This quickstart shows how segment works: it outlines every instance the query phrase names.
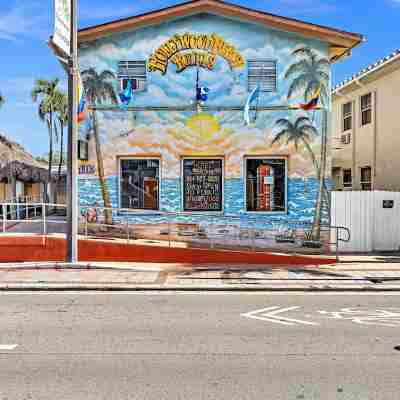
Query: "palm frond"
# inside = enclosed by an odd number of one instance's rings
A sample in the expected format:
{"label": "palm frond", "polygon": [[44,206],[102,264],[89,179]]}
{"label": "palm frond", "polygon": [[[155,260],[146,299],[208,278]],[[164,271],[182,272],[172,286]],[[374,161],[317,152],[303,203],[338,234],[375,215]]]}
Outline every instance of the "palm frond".
{"label": "palm frond", "polygon": [[293,80],[290,86],[288,91],[287,98],[289,99],[294,95],[292,94],[296,93],[307,86],[309,81],[309,75],[307,74],[302,74]]}
{"label": "palm frond", "polygon": [[330,78],[330,75],[324,71],[319,70],[316,74],[323,80],[327,82],[329,82]]}
{"label": "palm frond", "polygon": [[299,128],[301,124],[306,123],[310,124],[310,122],[311,122],[309,118],[305,116],[304,116],[297,118],[296,122],[294,124],[294,128],[297,129]]}
{"label": "palm frond", "polygon": [[331,64],[328,59],[324,58],[317,60],[316,65],[316,66],[318,69],[322,69],[329,70],[331,65]]}
{"label": "palm frond", "polygon": [[315,54],[315,53],[311,48],[307,47],[302,47],[295,49],[292,53],[292,54],[298,56],[296,55],[306,56],[310,58],[311,58],[316,55]]}
{"label": "palm frond", "polygon": [[100,73],[99,78],[100,80],[104,81],[110,79],[115,79],[116,76],[115,75],[113,71],[108,70],[104,70]]}
{"label": "palm frond", "polygon": [[280,131],[275,135],[275,136],[271,143],[273,145],[280,142],[285,136],[286,136],[290,137],[291,131],[290,129],[284,129]]}
{"label": "palm frond", "polygon": [[288,128],[288,129],[292,128],[293,124],[289,120],[285,118],[280,118],[282,119],[278,119],[275,123],[275,125],[280,126],[284,126]]}
{"label": "palm frond", "polygon": [[304,125],[299,128],[303,133],[309,137],[314,136],[318,136],[319,134],[318,130],[312,125]]}
{"label": "palm frond", "polygon": [[289,66],[289,67],[286,71],[284,77],[286,79],[288,79],[295,75],[306,73],[309,71],[310,67],[309,63],[305,60],[301,60],[297,62]]}

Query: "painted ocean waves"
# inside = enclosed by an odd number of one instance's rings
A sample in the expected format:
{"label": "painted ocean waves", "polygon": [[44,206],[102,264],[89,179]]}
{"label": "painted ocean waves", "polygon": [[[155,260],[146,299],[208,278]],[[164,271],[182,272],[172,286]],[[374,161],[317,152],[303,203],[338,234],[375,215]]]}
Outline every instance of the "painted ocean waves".
{"label": "painted ocean waves", "polygon": [[[129,221],[130,223],[145,224],[155,224],[171,222],[171,218],[183,222],[199,224],[237,224],[261,227],[265,225],[308,222],[313,221],[316,200],[318,193],[318,180],[314,178],[288,178],[288,213],[246,213],[245,209],[244,188],[244,182],[240,179],[226,179],[224,186],[224,213],[192,213],[188,214],[182,213],[181,183],[179,179],[166,179],[161,181],[160,212],[158,213],[153,211],[146,213],[134,210],[121,213],[114,213],[113,218],[116,222]],[[103,206],[101,199],[101,191],[99,180],[95,178],[79,178],[79,197],[81,206]],[[109,189],[112,208],[119,208],[119,198],[118,177],[108,177],[107,182]],[[166,212],[179,213],[179,215],[171,217],[161,214]]]}

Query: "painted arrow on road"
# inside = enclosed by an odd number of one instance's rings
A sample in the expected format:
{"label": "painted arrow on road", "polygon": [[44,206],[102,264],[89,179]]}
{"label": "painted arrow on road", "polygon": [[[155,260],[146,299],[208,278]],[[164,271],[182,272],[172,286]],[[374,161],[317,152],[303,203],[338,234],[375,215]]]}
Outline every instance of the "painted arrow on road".
{"label": "painted arrow on road", "polygon": [[13,344],[11,345],[0,345],[0,351],[6,351],[13,350],[17,347],[19,346],[17,344]]}
{"label": "painted arrow on road", "polygon": [[246,313],[241,315],[248,318],[255,319],[285,325],[291,326],[299,324],[302,325],[320,325],[313,322],[296,319],[285,317],[284,318],[281,314],[291,311],[296,310],[301,307],[297,306],[282,308],[278,306],[273,306],[267,308],[261,309]]}

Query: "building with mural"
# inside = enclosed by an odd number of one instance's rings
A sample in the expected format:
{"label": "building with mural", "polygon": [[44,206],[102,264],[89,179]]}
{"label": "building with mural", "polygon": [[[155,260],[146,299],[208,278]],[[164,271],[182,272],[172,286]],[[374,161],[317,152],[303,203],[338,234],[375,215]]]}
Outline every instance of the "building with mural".
{"label": "building with mural", "polygon": [[[98,204],[122,209],[139,223],[162,223],[166,212],[178,213],[181,220],[193,224],[224,223],[228,220],[251,221],[262,226],[273,221],[315,221],[318,226],[323,218],[323,204],[328,198],[331,166],[328,125],[331,102],[330,96],[331,64],[351,53],[351,49],[363,40],[360,35],[277,16],[213,0],[197,0],[146,14],[83,29],[78,33],[80,70],[90,108],[89,116],[80,129],[80,203],[84,205]],[[113,218],[117,221],[121,213],[114,213]]]}

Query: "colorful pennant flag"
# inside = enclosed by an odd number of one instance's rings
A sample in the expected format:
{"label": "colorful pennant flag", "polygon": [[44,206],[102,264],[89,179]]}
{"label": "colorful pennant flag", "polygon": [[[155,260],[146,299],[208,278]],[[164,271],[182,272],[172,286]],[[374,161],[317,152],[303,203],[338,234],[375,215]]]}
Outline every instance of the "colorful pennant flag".
{"label": "colorful pennant flag", "polygon": [[249,125],[250,125],[250,113],[251,105],[255,100],[259,98],[260,92],[260,87],[261,86],[257,85],[250,94],[247,99],[244,109],[244,119],[246,124]]}
{"label": "colorful pennant flag", "polygon": [[204,102],[208,100],[208,95],[210,91],[210,89],[206,87],[202,86],[197,88],[196,92],[197,90],[196,97],[197,101],[201,101]]}
{"label": "colorful pennant flag", "polygon": [[131,80],[128,80],[127,85],[124,91],[118,94],[122,104],[126,107],[128,106],[131,101],[133,97],[133,93],[132,82]]}
{"label": "colorful pennant flag", "polygon": [[78,112],[77,110],[78,115],[77,120],[78,120],[78,124],[82,122],[86,119],[87,114],[86,105],[86,101],[83,88],[83,85],[80,73],[78,72],[77,92],[78,106]]}
{"label": "colorful pennant flag", "polygon": [[321,91],[321,86],[320,84],[318,88],[308,103],[302,104],[304,103],[299,104],[299,108],[305,111],[308,111],[313,110],[318,106],[319,102],[320,95]]}

